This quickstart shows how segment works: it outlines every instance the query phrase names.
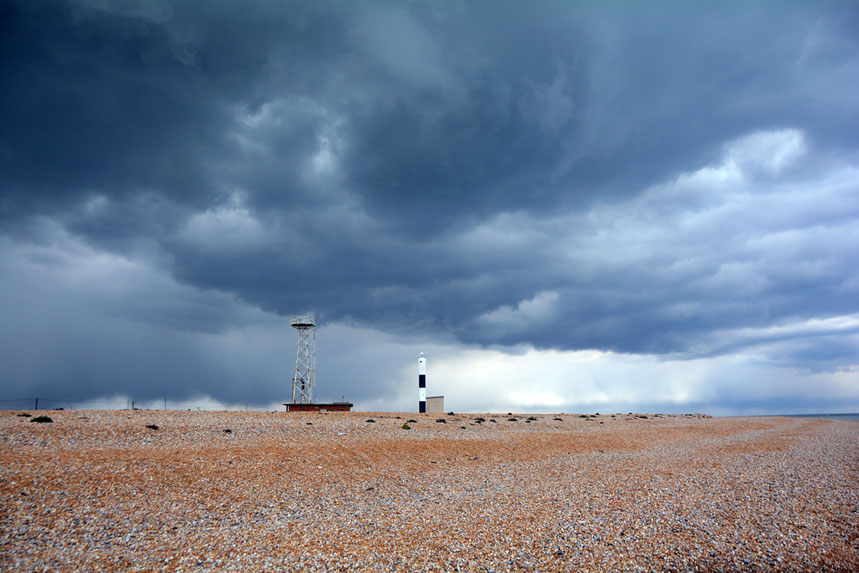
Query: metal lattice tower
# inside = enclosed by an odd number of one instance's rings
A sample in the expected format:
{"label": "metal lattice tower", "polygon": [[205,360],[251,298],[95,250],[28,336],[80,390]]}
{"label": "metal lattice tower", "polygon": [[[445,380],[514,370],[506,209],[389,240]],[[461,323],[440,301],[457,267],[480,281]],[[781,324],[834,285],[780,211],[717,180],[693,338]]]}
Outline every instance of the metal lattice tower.
{"label": "metal lattice tower", "polygon": [[298,330],[297,341],[297,349],[295,373],[293,378],[292,403],[312,403],[312,391],[315,375],[316,350],[315,345],[315,331],[316,321],[314,315],[300,315],[291,317],[291,326]]}

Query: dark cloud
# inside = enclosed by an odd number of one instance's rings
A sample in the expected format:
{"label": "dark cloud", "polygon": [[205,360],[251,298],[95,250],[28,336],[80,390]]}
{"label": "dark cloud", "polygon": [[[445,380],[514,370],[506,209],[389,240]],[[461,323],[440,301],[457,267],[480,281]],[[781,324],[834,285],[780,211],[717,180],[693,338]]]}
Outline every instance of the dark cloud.
{"label": "dark cloud", "polygon": [[[436,3],[304,3],[72,2],[0,3],[0,218],[7,260],[25,251],[70,268],[95,259],[142,265],[157,282],[122,287],[135,296],[106,297],[100,313],[168,332],[218,335],[249,319],[242,308],[280,315],[311,309],[324,321],[430,337],[453,336],[463,343],[701,357],[763,348],[779,364],[822,370],[847,367],[855,360],[856,270],[856,165],[859,76],[858,12],[852,3],[787,4],[706,3],[651,5]],[[166,356],[160,366],[182,369],[194,351],[171,352],[155,345]],[[85,363],[103,343],[64,349]],[[39,280],[33,276],[6,291],[14,299]],[[170,376],[201,381],[211,373],[178,370]],[[845,319],[822,334],[814,323]],[[786,330],[801,333],[776,349]],[[15,329],[28,322],[23,310]]]}

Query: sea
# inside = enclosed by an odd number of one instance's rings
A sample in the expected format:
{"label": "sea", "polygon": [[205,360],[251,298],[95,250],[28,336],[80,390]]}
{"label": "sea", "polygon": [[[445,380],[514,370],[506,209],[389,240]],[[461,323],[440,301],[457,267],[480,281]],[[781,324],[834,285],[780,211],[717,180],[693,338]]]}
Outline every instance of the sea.
{"label": "sea", "polygon": [[812,414],[782,414],[778,416],[809,418],[818,418],[834,420],[859,420],[859,413],[816,413]]}

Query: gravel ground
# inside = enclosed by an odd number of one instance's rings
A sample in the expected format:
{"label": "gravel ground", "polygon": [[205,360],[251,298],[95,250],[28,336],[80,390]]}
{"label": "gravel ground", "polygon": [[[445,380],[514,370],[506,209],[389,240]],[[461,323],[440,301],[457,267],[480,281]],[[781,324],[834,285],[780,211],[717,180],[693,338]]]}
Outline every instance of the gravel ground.
{"label": "gravel ground", "polygon": [[48,411],[53,423],[36,424],[17,412],[0,412],[0,569],[43,571],[91,570],[512,571],[859,571],[859,422],[782,418],[711,418],[699,416],[447,415],[372,413],[287,413],[114,411]]}

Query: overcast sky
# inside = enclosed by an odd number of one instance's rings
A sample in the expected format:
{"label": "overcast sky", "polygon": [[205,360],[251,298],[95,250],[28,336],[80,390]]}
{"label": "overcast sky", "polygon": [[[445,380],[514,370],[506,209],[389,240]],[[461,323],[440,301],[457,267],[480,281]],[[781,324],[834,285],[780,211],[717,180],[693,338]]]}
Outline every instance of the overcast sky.
{"label": "overcast sky", "polygon": [[428,394],[445,394],[447,409],[462,411],[604,412],[615,411],[706,412],[716,414],[859,411],[859,6],[854,2],[310,2],[0,1],[0,399],[40,397],[82,401],[167,400],[187,406],[278,405],[290,396],[296,341],[289,315],[313,311],[319,319],[317,398],[351,400],[361,409],[407,411],[417,408],[416,356],[427,352]]}

